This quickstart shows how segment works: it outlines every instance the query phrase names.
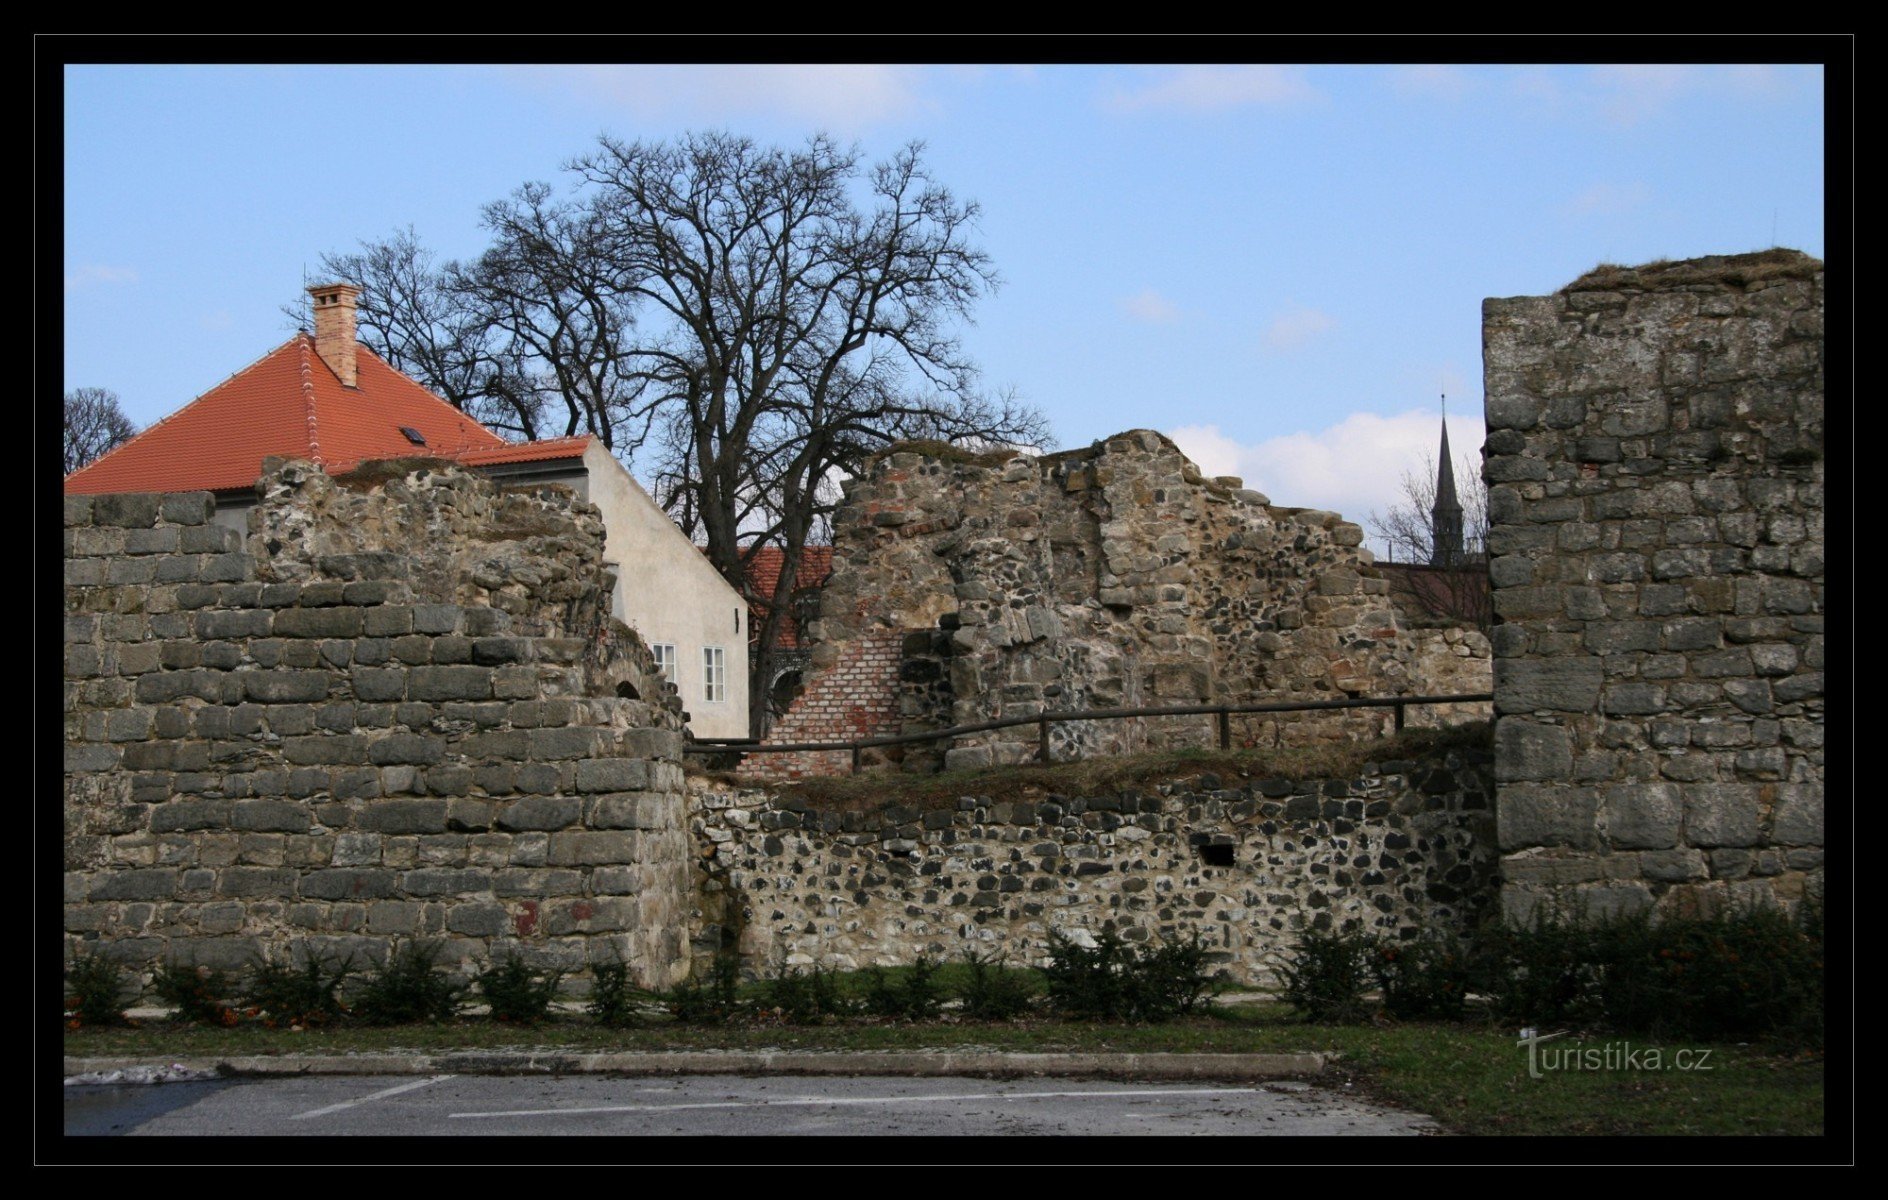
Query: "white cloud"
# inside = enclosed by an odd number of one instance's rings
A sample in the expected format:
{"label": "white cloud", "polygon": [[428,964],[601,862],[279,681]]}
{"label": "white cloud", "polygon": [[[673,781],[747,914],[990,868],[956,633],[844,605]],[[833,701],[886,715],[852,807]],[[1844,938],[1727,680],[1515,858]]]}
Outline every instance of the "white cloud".
{"label": "white cloud", "polygon": [[1262,340],[1269,349],[1282,352],[1297,349],[1335,327],[1335,319],[1319,309],[1296,306],[1274,318],[1263,333]]}
{"label": "white cloud", "polygon": [[1454,100],[1466,94],[1473,85],[1470,76],[1460,67],[1440,64],[1418,65],[1411,64],[1392,67],[1389,73],[1389,81],[1393,89],[1407,98],[1428,97]]}
{"label": "white cloud", "polygon": [[1176,305],[1154,289],[1149,288],[1120,302],[1122,309],[1131,317],[1139,321],[1151,323],[1172,323],[1180,317],[1180,310]]}
{"label": "white cloud", "polygon": [[[1331,510],[1368,528],[1371,512],[1384,512],[1402,500],[1401,484],[1405,472],[1424,474],[1432,470],[1438,450],[1439,418],[1434,410],[1414,410],[1388,417],[1358,412],[1323,430],[1294,433],[1246,445],[1224,434],[1216,425],[1185,426],[1164,431],[1208,475],[1237,475],[1277,505]],[[1459,461],[1465,455],[1476,458],[1486,434],[1480,412],[1455,412],[1449,418],[1452,454]]]}
{"label": "white cloud", "polygon": [[133,268],[94,264],[80,266],[64,277],[64,290],[68,292],[92,286],[136,283],[139,278],[137,271]]}
{"label": "white cloud", "polygon": [[506,67],[513,78],[650,115],[716,120],[740,116],[773,115],[849,129],[907,115],[929,106],[920,93],[921,67],[867,64],[750,64],[704,65],[662,64],[658,65],[589,65]]}
{"label": "white cloud", "polygon": [[1248,64],[1240,65],[1203,65],[1147,70],[1153,81],[1133,88],[1118,88],[1106,100],[1106,106],[1118,111],[1159,110],[1190,112],[1215,112],[1248,105],[1280,105],[1300,103],[1319,95],[1305,79],[1302,69],[1278,65]]}
{"label": "white cloud", "polygon": [[1626,184],[1597,183],[1585,189],[1562,206],[1563,214],[1575,217],[1620,215],[1642,205],[1650,196],[1650,189],[1644,182],[1635,181]]}

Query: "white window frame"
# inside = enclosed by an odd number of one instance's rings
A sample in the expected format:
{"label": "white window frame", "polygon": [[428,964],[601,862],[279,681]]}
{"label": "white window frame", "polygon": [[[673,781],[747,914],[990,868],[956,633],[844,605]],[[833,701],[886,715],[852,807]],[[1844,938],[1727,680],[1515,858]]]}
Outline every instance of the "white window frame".
{"label": "white window frame", "polygon": [[671,684],[676,684],[677,653],[675,643],[651,643],[650,649],[660,673],[665,680]]}
{"label": "white window frame", "polygon": [[720,646],[704,646],[703,651],[703,702],[712,704],[725,703],[727,699],[727,680],[725,650]]}

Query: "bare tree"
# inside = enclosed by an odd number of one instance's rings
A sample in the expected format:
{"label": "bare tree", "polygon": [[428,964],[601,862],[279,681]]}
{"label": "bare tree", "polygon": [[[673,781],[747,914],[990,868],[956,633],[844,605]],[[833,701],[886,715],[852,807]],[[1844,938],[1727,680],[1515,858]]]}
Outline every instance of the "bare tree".
{"label": "bare tree", "polygon": [[64,472],[70,474],[135,436],[138,427],[123,413],[118,396],[110,390],[94,387],[82,387],[64,394]]}
{"label": "bare tree", "polygon": [[[838,499],[832,482],[893,442],[916,438],[1046,446],[1048,431],[1040,414],[1008,397],[984,395],[954,328],[999,280],[988,257],[970,238],[978,210],[929,177],[916,142],[869,169],[857,153],[821,135],[790,151],[727,134],[711,133],[652,143],[600,138],[596,149],[569,164],[576,184],[565,199],[544,184],[529,184],[484,212],[494,244],[474,262],[433,267],[409,234],[323,262],[335,274],[358,271],[371,294],[376,270],[397,285],[411,271],[417,280],[361,312],[368,344],[469,412],[508,407],[525,436],[589,431],[655,482],[654,491],[730,583],[748,594],[745,562],[760,545],[779,546],[784,559],[773,596],[749,597],[765,615],[756,634],[756,679],[766,679],[806,545],[821,532]],[[764,687],[751,697],[756,727],[765,705]]]}
{"label": "bare tree", "polygon": [[1477,458],[1465,454],[1456,461],[1453,472],[1461,515],[1459,554],[1455,550],[1446,528],[1439,528],[1436,502],[1438,483],[1436,468],[1406,471],[1401,479],[1400,498],[1382,513],[1373,511],[1367,520],[1372,534],[1387,543],[1391,562],[1408,564],[1416,568],[1407,582],[1427,608],[1446,618],[1487,626],[1492,617],[1487,580],[1485,547],[1489,521],[1487,490]]}

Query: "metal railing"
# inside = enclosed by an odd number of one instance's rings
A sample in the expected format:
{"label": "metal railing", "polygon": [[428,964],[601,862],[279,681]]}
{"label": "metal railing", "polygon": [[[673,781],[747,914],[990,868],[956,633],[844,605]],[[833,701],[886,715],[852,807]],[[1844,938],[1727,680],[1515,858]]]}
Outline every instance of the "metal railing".
{"label": "metal railing", "polygon": [[850,751],[852,773],[858,773],[863,749],[950,739],[969,734],[1030,725],[1038,726],[1038,758],[1043,763],[1053,762],[1049,732],[1051,725],[1068,722],[1196,715],[1215,715],[1220,750],[1231,750],[1231,719],[1232,715],[1394,707],[1396,731],[1405,728],[1407,707],[1492,702],[1493,693],[1468,694],[1233,704],[1047,711],[1039,714],[960,725],[941,730],[874,737],[845,742],[765,744],[752,739],[694,739],[684,746],[684,754],[775,753],[815,751]]}

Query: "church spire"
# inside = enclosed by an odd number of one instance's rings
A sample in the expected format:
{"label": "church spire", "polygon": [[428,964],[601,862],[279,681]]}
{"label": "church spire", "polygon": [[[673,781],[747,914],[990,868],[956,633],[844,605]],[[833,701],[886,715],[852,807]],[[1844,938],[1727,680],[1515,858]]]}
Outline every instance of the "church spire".
{"label": "church spire", "polygon": [[1458,498],[1450,452],[1446,419],[1446,393],[1442,398],[1442,424],[1434,503],[1431,514],[1433,535],[1430,562],[1431,566],[1452,566],[1461,560],[1463,553],[1463,511]]}

